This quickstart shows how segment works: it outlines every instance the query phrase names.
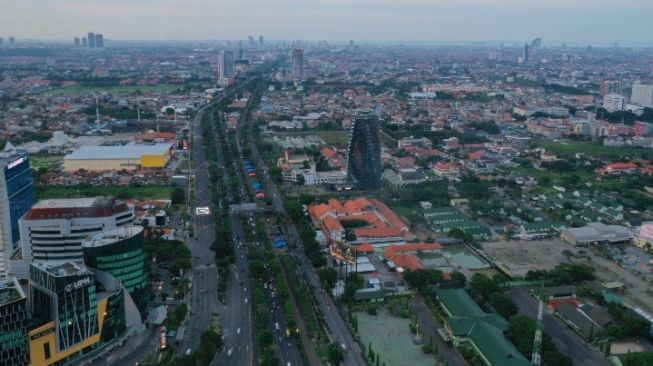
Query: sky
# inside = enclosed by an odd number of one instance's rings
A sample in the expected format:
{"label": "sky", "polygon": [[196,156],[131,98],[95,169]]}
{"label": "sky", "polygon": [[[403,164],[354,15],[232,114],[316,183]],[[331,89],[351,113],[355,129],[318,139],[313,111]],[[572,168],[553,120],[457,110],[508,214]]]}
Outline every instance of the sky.
{"label": "sky", "polygon": [[257,36],[261,34],[270,40],[343,41],[354,40],[358,42],[475,42],[482,41],[525,42],[541,36],[543,43],[614,44],[653,45],[653,0],[648,0],[0,0],[0,37],[69,40],[90,31],[102,32],[107,39],[126,40],[227,40],[246,39],[249,34]]}

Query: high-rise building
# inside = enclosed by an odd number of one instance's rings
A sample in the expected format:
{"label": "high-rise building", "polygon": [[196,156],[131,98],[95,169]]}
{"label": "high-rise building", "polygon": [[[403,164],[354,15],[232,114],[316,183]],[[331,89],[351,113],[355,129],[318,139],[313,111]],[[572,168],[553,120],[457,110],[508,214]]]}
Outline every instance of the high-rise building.
{"label": "high-rise building", "polygon": [[532,57],[532,46],[528,44],[524,44],[524,51],[523,58],[525,62],[531,61]]}
{"label": "high-rise building", "polygon": [[4,38],[2,37],[0,37],[0,47],[3,47],[4,43]]}
{"label": "high-rise building", "polygon": [[229,78],[235,76],[234,61],[234,55],[233,51],[229,50],[223,50],[219,56],[218,62],[219,74],[219,78]]}
{"label": "high-rise building", "polygon": [[8,38],[9,42],[9,46],[11,47],[15,46],[15,40],[14,36],[11,36]]}
{"label": "high-rise building", "polygon": [[88,42],[88,47],[91,48],[95,48],[96,46],[96,41],[95,34],[92,32],[88,32],[87,36]]}
{"label": "high-rise building", "polygon": [[608,94],[621,94],[622,90],[622,84],[620,81],[612,80],[602,80],[600,84],[600,92],[601,96],[605,96]]}
{"label": "high-rise building", "polygon": [[19,218],[24,215],[35,202],[35,196],[32,178],[28,156],[25,152],[16,151],[0,152],[0,278],[6,277],[10,271],[10,259],[17,249],[20,236],[19,231]]}
{"label": "high-rise building", "polygon": [[293,50],[291,53],[292,64],[293,68],[292,69],[293,79],[295,83],[299,83],[303,81],[304,75],[304,50],[298,48]]}
{"label": "high-rise building", "polygon": [[80,47],[81,45],[81,39],[78,37],[74,37],[74,43],[75,47]]}
{"label": "high-rise building", "polygon": [[625,105],[625,99],[622,95],[616,94],[608,94],[603,98],[603,102],[602,104],[603,108],[610,112],[613,112],[623,110]]}
{"label": "high-rise building", "polygon": [[103,48],[104,47],[103,40],[103,34],[101,34],[97,33],[96,35],[95,33],[95,47],[99,48]]}
{"label": "high-rise building", "polygon": [[32,320],[37,326],[28,333],[31,365],[58,365],[70,363],[76,358],[100,347],[123,334],[127,328],[127,316],[125,308],[125,291],[117,280],[105,272],[92,270],[82,263],[67,262],[62,264],[34,263],[30,265],[30,274],[29,283]]}
{"label": "high-rise building", "polygon": [[62,199],[53,199],[38,201],[20,220],[20,241],[22,253],[22,262],[12,260],[12,270],[17,278],[26,278],[29,263],[38,262],[55,264],[71,261],[83,263],[83,255],[82,242],[89,236],[106,230],[133,224],[134,214],[133,208],[120,201],[110,197],[94,197],[92,198]]}
{"label": "high-rise building", "polygon": [[253,36],[251,35],[249,35],[248,38],[248,42],[250,46],[254,46],[255,44],[255,40]]}
{"label": "high-rise building", "polygon": [[87,266],[110,274],[121,282],[122,286],[128,291],[142,315],[145,313],[148,301],[147,275],[145,265],[146,261],[143,240],[143,227],[132,225],[108,230],[92,235],[83,242],[84,262]]}
{"label": "high-rise building", "polygon": [[538,37],[533,40],[531,45],[532,45],[533,48],[540,48],[542,44],[542,39],[539,37]]}
{"label": "high-rise building", "polygon": [[632,86],[632,90],[630,102],[639,106],[653,108],[653,85],[649,85],[636,83]]}
{"label": "high-rise building", "polygon": [[263,35],[259,35],[259,41],[260,45],[263,45],[264,43],[264,37]]}
{"label": "high-rise building", "polygon": [[348,177],[358,189],[379,189],[381,185],[381,146],[379,132],[379,123],[376,115],[372,109],[360,109],[354,115],[352,119],[350,139],[348,144],[347,171]]}
{"label": "high-rise building", "polygon": [[28,347],[27,334],[29,318],[25,293],[23,291],[16,278],[6,281],[0,281],[0,366],[28,366]]}
{"label": "high-rise building", "polygon": [[88,46],[88,42],[87,37],[82,37],[82,47],[84,47],[84,48]]}

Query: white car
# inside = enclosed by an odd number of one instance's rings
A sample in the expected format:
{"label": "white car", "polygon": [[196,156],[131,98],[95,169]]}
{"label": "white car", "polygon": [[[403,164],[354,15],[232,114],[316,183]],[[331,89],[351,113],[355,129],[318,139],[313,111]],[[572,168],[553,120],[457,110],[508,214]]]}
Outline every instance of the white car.
{"label": "white car", "polygon": [[245,298],[244,301],[246,305],[248,302],[248,298]]}
{"label": "white car", "polygon": [[241,331],[241,328],[237,328],[237,335],[239,335]]}
{"label": "white car", "polygon": [[227,355],[230,357],[231,356],[233,352],[233,348],[230,348],[227,353]]}

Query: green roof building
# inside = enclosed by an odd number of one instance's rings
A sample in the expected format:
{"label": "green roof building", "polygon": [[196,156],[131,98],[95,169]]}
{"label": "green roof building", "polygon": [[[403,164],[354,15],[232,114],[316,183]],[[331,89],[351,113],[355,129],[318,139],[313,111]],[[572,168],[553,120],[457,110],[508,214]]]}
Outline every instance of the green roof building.
{"label": "green roof building", "polygon": [[448,316],[445,325],[453,340],[454,345],[458,347],[470,346],[475,351],[487,366],[527,366],[531,364],[502,333],[509,327],[507,321],[499,315],[485,313],[464,289],[443,289],[437,288],[436,293],[443,310]]}

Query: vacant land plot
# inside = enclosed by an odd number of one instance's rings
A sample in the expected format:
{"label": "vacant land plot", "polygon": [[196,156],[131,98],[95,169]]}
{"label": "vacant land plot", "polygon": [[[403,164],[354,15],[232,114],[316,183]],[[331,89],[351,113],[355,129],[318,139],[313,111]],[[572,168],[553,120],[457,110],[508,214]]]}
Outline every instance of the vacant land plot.
{"label": "vacant land plot", "polygon": [[373,351],[379,355],[380,364],[384,363],[389,366],[412,366],[433,365],[435,361],[433,357],[422,352],[420,345],[416,345],[412,342],[415,336],[411,333],[409,325],[409,319],[396,317],[389,313],[385,308],[378,309],[377,315],[370,315],[366,312],[357,312],[359,332],[361,336],[363,344],[367,347],[371,344]]}
{"label": "vacant land plot", "polygon": [[483,245],[485,252],[492,258],[499,267],[503,266],[513,277],[522,277],[530,270],[549,270],[554,268],[558,264],[565,262],[567,258],[562,254],[563,250],[569,250],[575,253],[575,249],[561,240],[555,239],[550,240],[516,241],[504,241],[485,243]]}
{"label": "vacant land plot", "polygon": [[572,157],[577,153],[583,153],[592,156],[602,156],[614,158],[620,158],[630,156],[640,156],[645,155],[650,156],[652,151],[642,148],[629,146],[613,147],[603,146],[602,144],[594,142],[578,141],[556,141],[544,139],[536,139],[534,144],[552,152],[562,158],[568,158]]}

